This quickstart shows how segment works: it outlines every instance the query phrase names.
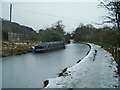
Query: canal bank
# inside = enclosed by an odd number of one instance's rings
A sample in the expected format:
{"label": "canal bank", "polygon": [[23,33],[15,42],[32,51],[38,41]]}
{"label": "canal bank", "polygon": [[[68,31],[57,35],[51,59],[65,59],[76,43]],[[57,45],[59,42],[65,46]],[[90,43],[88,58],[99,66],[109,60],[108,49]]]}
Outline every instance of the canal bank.
{"label": "canal bank", "polygon": [[106,51],[100,46],[92,44],[88,44],[91,46],[91,50],[89,52],[86,57],[85,57],[79,62],[71,67],[67,67],[69,68],[62,70],[64,71],[60,77],[52,78],[47,79],[44,83],[45,88],[117,88],[119,83],[119,75],[117,74],[118,70],[117,69],[117,65],[114,59],[110,53]]}
{"label": "canal bank", "polygon": [[27,53],[27,54],[11,56],[2,58],[2,70],[3,78],[2,76],[3,82],[2,80],[3,88],[43,88],[43,81],[44,81],[49,78],[53,78],[57,77],[59,72],[68,66],[69,67],[70,67],[76,64],[78,60],[80,60],[85,57],[89,49],[88,45],[84,44],[73,43],[71,44],[67,44],[65,49],[62,49],[51,52],[42,53],[38,54],[32,53]]}
{"label": "canal bank", "polygon": [[1,52],[2,52],[0,56],[2,57],[6,57],[14,55],[20,55],[25,54],[29,52],[31,52],[32,46],[36,45],[38,43],[28,42],[2,42],[2,48]]}

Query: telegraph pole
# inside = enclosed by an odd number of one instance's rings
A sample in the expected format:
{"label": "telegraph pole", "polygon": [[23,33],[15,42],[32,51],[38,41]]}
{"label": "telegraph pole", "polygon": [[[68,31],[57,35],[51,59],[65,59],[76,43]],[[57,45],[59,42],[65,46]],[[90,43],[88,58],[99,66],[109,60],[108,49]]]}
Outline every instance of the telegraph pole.
{"label": "telegraph pole", "polygon": [[12,4],[10,4],[10,21],[11,23],[12,15]]}

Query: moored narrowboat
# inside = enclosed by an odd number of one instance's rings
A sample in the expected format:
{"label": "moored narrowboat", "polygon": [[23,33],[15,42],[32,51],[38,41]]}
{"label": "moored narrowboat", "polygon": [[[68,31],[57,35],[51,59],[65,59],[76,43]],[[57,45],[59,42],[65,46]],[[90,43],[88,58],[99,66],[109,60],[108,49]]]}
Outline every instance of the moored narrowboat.
{"label": "moored narrowboat", "polygon": [[65,49],[65,45],[63,41],[59,41],[61,42],[47,42],[41,43],[33,47],[32,52],[38,53],[36,52],[42,52],[51,51],[57,49],[63,49],[61,48]]}

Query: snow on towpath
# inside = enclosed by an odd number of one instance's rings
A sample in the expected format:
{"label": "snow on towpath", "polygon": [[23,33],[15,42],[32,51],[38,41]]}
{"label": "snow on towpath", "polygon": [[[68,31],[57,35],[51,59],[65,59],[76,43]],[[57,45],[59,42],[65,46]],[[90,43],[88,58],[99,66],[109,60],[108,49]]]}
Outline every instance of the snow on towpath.
{"label": "snow on towpath", "polygon": [[117,65],[114,59],[111,54],[106,51],[99,46],[98,45],[90,44],[89,44],[91,47],[91,49],[87,56],[80,61],[80,62],[73,66],[66,69],[62,74],[62,76],[54,78],[52,78],[48,79],[47,84],[45,81],[46,87],[44,88],[114,88],[118,87],[118,77],[116,65],[117,67]]}

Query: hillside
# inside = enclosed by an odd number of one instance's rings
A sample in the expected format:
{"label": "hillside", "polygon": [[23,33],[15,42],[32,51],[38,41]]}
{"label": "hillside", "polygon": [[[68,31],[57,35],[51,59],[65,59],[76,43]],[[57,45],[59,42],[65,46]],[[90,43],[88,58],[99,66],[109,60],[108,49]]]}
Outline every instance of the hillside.
{"label": "hillside", "polygon": [[1,20],[2,20],[2,40],[5,41],[3,40],[8,40],[8,32],[17,33],[21,34],[23,38],[23,40],[26,39],[30,39],[33,37],[30,37],[36,34],[35,29],[34,31],[31,27],[25,26],[23,26],[15,22],[9,22],[8,20],[2,19],[0,19]]}

